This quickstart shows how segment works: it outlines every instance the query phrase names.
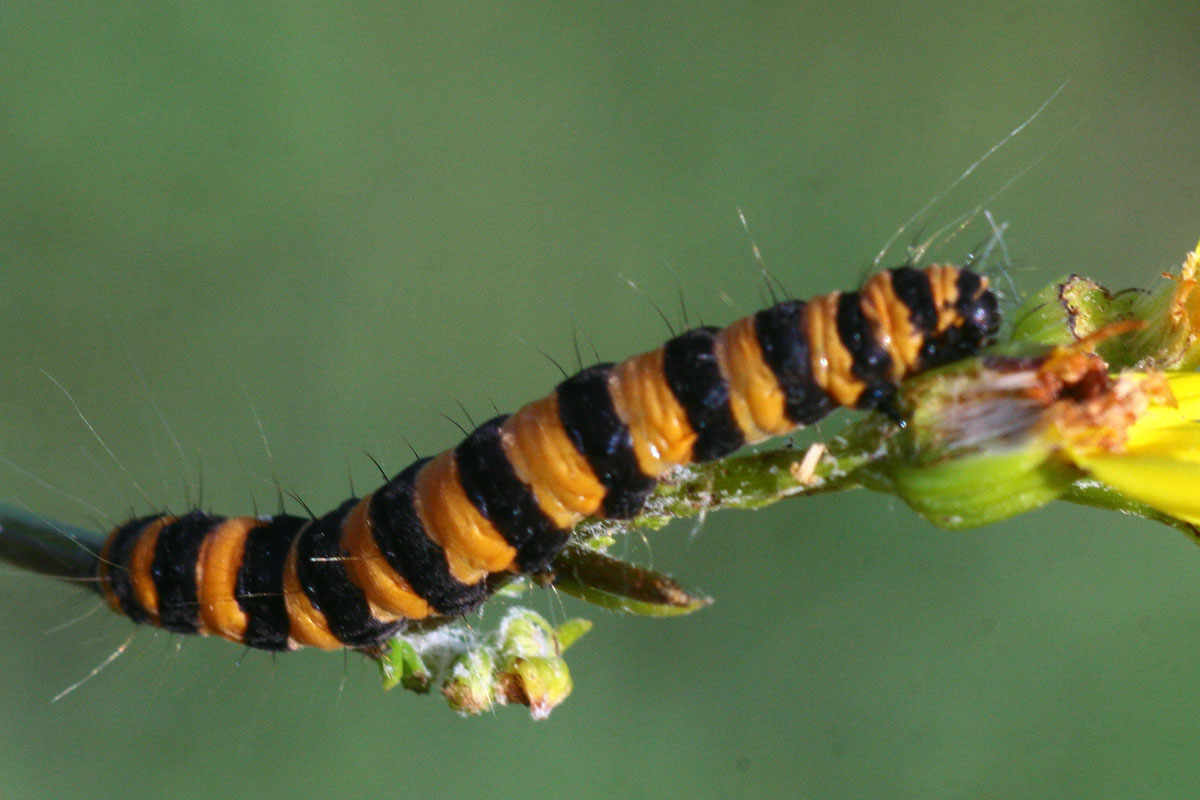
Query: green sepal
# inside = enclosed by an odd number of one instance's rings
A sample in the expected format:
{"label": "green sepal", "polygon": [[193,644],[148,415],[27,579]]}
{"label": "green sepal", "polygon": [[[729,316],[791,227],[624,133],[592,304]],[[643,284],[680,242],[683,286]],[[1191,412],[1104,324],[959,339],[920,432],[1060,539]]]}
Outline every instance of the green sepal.
{"label": "green sepal", "polygon": [[558,626],[555,630],[560,652],[564,652],[593,628],[593,623],[589,620],[582,618],[573,618],[567,620]]}
{"label": "green sepal", "polygon": [[496,672],[497,698],[507,702],[518,703],[528,706],[533,719],[545,719],[553,709],[565,700],[572,690],[573,684],[566,662],[559,656],[515,656],[506,660]]}
{"label": "green sepal", "polygon": [[1067,276],[1030,295],[1013,316],[1014,323],[1007,339],[1009,344],[1032,343],[1046,345],[1069,346],[1115,323],[1131,321],[1142,324],[1141,328],[1102,338],[1094,347],[1114,371],[1132,368],[1189,371],[1200,367],[1200,333],[1197,329],[1197,319],[1200,315],[1200,292],[1196,288],[1196,255],[1190,254],[1180,274],[1166,276],[1150,289],[1112,292],[1090,279],[1075,275]]}
{"label": "green sepal", "polygon": [[486,648],[481,647],[471,649],[461,654],[451,663],[449,674],[442,687],[442,693],[452,709],[463,714],[472,715],[480,714],[491,710],[496,702],[495,685],[495,663],[492,653]]}
{"label": "green sepal", "polygon": [[402,638],[397,637],[391,640],[390,645],[377,661],[381,671],[383,688],[388,691],[399,685],[407,690],[419,693],[425,693],[429,690],[432,678],[432,674],[416,650],[412,643]]}
{"label": "green sepal", "polygon": [[1037,508],[1058,498],[1071,488],[1081,473],[1068,463],[1050,455],[1033,441],[1010,450],[977,453],[930,464],[919,464],[893,459],[860,470],[859,476],[868,487],[896,494],[923,517],[942,528],[964,529],[996,522]]}
{"label": "green sepal", "polygon": [[1133,337],[1134,352],[1140,355],[1139,359],[1129,364],[1113,363],[1114,367],[1130,366],[1149,367],[1161,370],[1190,371],[1200,368],[1200,300],[1200,289],[1196,284],[1200,242],[1196,251],[1188,255],[1179,275],[1164,275],[1164,279],[1152,291],[1142,294],[1138,304],[1138,317],[1147,323],[1147,327]]}
{"label": "green sepal", "polygon": [[1140,331],[1128,331],[1110,336],[1100,335],[1094,349],[1115,369],[1132,366],[1145,356],[1147,349],[1144,331],[1152,329],[1165,308],[1161,297],[1134,291],[1112,292],[1091,279],[1076,275],[1070,275],[1044,287],[1026,299],[1013,316],[1014,324],[1007,342],[1011,345],[1034,344],[1067,347],[1100,332],[1107,326],[1130,321],[1138,321],[1148,325]]}
{"label": "green sepal", "polygon": [[980,357],[963,360],[919,375],[904,385],[901,400],[910,413],[905,427],[887,438],[880,457],[857,468],[850,476],[868,488],[897,495],[928,521],[944,528],[963,529],[998,521],[1045,505],[1068,491],[1081,472],[1058,454],[1054,446],[1039,431],[1041,409],[1025,394],[1049,348],[1045,345],[1019,344],[1025,355]]}
{"label": "green sepal", "polygon": [[[573,686],[568,667],[560,653],[592,627],[588,621],[580,619],[571,620],[559,629],[553,627],[539,614],[527,609],[512,609],[502,622],[498,632],[497,665],[494,678],[495,700],[504,703],[518,703],[528,706],[533,719],[543,719],[570,694]],[[559,637],[564,628],[571,639],[566,646]]]}

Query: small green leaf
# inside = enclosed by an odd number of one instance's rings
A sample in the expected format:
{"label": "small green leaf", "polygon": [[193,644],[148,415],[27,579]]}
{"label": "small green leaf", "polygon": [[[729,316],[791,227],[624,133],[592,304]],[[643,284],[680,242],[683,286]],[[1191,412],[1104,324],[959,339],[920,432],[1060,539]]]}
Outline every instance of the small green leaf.
{"label": "small green leaf", "polygon": [[648,616],[676,616],[691,613],[712,603],[711,598],[690,594],[666,575],[619,560],[600,552],[582,547],[570,546],[556,559],[553,585],[564,593],[601,607],[624,612]]}

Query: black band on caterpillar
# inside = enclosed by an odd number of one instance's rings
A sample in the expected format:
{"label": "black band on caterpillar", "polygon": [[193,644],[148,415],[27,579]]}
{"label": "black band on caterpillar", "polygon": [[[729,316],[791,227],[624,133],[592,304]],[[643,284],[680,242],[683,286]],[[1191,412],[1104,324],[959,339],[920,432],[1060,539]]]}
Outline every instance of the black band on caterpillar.
{"label": "black band on caterpillar", "polygon": [[707,327],[694,329],[672,339],[664,345],[664,373],[670,389],[685,410],[689,424],[697,435],[693,448],[693,462],[710,461],[733,452],[745,444],[745,436],[734,419],[729,404],[729,387],[719,368],[714,350],[714,341],[719,329]]}
{"label": "black band on caterpillar", "polygon": [[247,646],[268,650],[287,650],[289,640],[289,620],[283,594],[283,572],[288,553],[293,541],[302,528],[309,523],[309,519],[281,514],[250,530],[244,544],[242,563],[239,569],[235,586],[235,600],[247,617],[247,626],[242,640]]}
{"label": "black band on caterpillar", "polygon": [[805,303],[801,301],[787,301],[757,313],[755,317],[756,332],[765,363],[769,366],[784,393],[787,417],[797,426],[809,425],[823,418],[835,408],[836,404],[812,378],[811,355],[807,338],[803,326]]}
{"label": "black band on caterpillar", "polygon": [[815,422],[839,406],[879,409],[898,419],[893,401],[899,382],[912,374],[977,352],[992,338],[998,324],[997,302],[983,277],[966,270],[936,264],[923,269],[905,267],[876,274],[857,291],[777,304],[723,328],[699,328],[673,338],[658,349],[620,362],[589,367],[561,382],[551,394],[478,427],[453,449],[411,465],[367,498],[349,500],[319,519],[238,517],[227,519],[194,512],[181,517],[151,516],[129,521],[112,531],[98,560],[98,583],[110,606],[132,619],[180,632],[214,633],[259,649],[280,650],[300,646],[370,648],[391,636],[409,619],[466,614],[485,600],[489,575],[504,572],[545,573],[567,541],[571,529],[586,517],[629,518],[638,515],[662,475],[676,465],[722,457],[740,447]]}
{"label": "black band on caterpillar", "polygon": [[909,324],[924,340],[937,329],[937,309],[934,303],[932,289],[929,279],[925,272],[908,267],[902,267],[891,271],[892,278],[891,283],[896,295],[909,312]]}
{"label": "black band on caterpillar", "polygon": [[881,400],[891,395],[895,388],[889,379],[891,359],[886,350],[877,343],[862,306],[861,297],[857,292],[848,292],[838,298],[836,326],[840,340],[849,352],[853,361],[852,374],[863,382],[866,387],[857,405],[861,408],[877,408]]}
{"label": "black band on caterpillar", "polygon": [[334,637],[350,647],[368,647],[388,638],[402,626],[402,622],[377,620],[372,614],[364,592],[350,580],[345,563],[352,555],[341,548],[342,523],[359,500],[353,497],[333,511],[313,521],[302,529],[295,542],[297,576],[304,592],[314,608],[323,614]]}
{"label": "black band on caterpillar", "polygon": [[160,625],[169,630],[181,633],[195,633],[199,628],[199,605],[196,568],[200,546],[206,533],[221,520],[198,511],[193,511],[163,526],[159,532],[154,552],[151,574],[157,593]]}
{"label": "black band on caterpillar", "polygon": [[473,585],[464,584],[451,575],[445,550],[428,536],[416,511],[414,484],[420,469],[432,459],[421,459],[405,469],[372,496],[370,508],[371,527],[376,543],[391,567],[408,581],[414,591],[425,600],[441,615],[452,616],[463,614],[477,607],[485,597],[486,589],[483,580]]}
{"label": "black band on caterpillar", "polygon": [[591,468],[606,490],[602,508],[603,516],[612,519],[629,519],[641,511],[646,498],[656,485],[655,479],[642,473],[638,465],[629,428],[617,416],[608,387],[613,364],[600,364],[585,369],[560,383],[556,389],[560,420],[576,448],[587,460]]}
{"label": "black band on caterpillar", "polygon": [[560,529],[541,511],[528,485],[520,481],[504,453],[500,439],[500,427],[508,417],[501,416],[484,423],[465,439],[455,450],[460,480],[467,495],[477,510],[492,523],[508,543],[516,549],[518,567],[524,572],[538,573],[547,571],[554,556],[566,541],[569,530]]}
{"label": "black band on caterpillar", "polygon": [[136,600],[129,566],[133,550],[147,524],[158,519],[157,515],[130,519],[113,531],[108,538],[97,567],[101,585],[112,606],[138,624],[151,621],[151,614]]}

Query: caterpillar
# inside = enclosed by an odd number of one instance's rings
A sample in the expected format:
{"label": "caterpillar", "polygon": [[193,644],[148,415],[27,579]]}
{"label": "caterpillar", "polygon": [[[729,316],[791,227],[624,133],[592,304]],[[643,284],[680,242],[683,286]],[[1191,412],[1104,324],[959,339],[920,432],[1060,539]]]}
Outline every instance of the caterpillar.
{"label": "caterpillar", "polygon": [[717,459],[742,447],[816,422],[838,407],[880,410],[902,423],[894,405],[898,384],[911,374],[976,353],[993,338],[999,324],[997,301],[985,277],[963,268],[937,264],[921,269],[902,267],[876,273],[857,291],[781,302],[722,328],[698,327],[620,363],[593,365],[562,381],[551,394],[479,426],[454,448],[413,463],[367,497],[351,498],[323,516],[220,517],[201,512],[133,518],[110,532],[96,561],[97,585],[109,606],[133,620],[181,633],[215,635],[255,648],[277,651],[304,646],[371,650],[412,620],[464,614],[484,602],[490,575],[507,572],[546,573],[576,524],[589,515],[618,519],[635,517],[663,474],[677,465]]}

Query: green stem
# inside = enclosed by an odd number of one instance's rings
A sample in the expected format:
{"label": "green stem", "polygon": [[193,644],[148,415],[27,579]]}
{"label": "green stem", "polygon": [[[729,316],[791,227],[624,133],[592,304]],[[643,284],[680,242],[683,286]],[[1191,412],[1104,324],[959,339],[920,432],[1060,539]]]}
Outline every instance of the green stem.
{"label": "green stem", "polygon": [[1083,480],[1076,482],[1060,499],[1082,505],[1107,510],[1116,511],[1160,523],[1177,529],[1188,535],[1195,543],[1200,544],[1200,529],[1182,520],[1167,515],[1141,503],[1128,499],[1109,487],[1094,480]]}
{"label": "green stem", "polygon": [[686,466],[666,478],[651,497],[643,514],[618,526],[639,526],[660,527],[671,519],[693,517],[724,508],[759,508],[789,498],[860,487],[857,470],[885,456],[884,442],[896,429],[879,415],[870,415],[849,426],[839,435],[820,447],[820,458],[804,470],[804,462],[808,451],[790,447],[737,455],[709,463]]}
{"label": "green stem", "polygon": [[47,520],[11,506],[0,504],[0,560],[37,573],[72,581],[89,579],[95,576],[95,564],[101,543],[93,531]]}

